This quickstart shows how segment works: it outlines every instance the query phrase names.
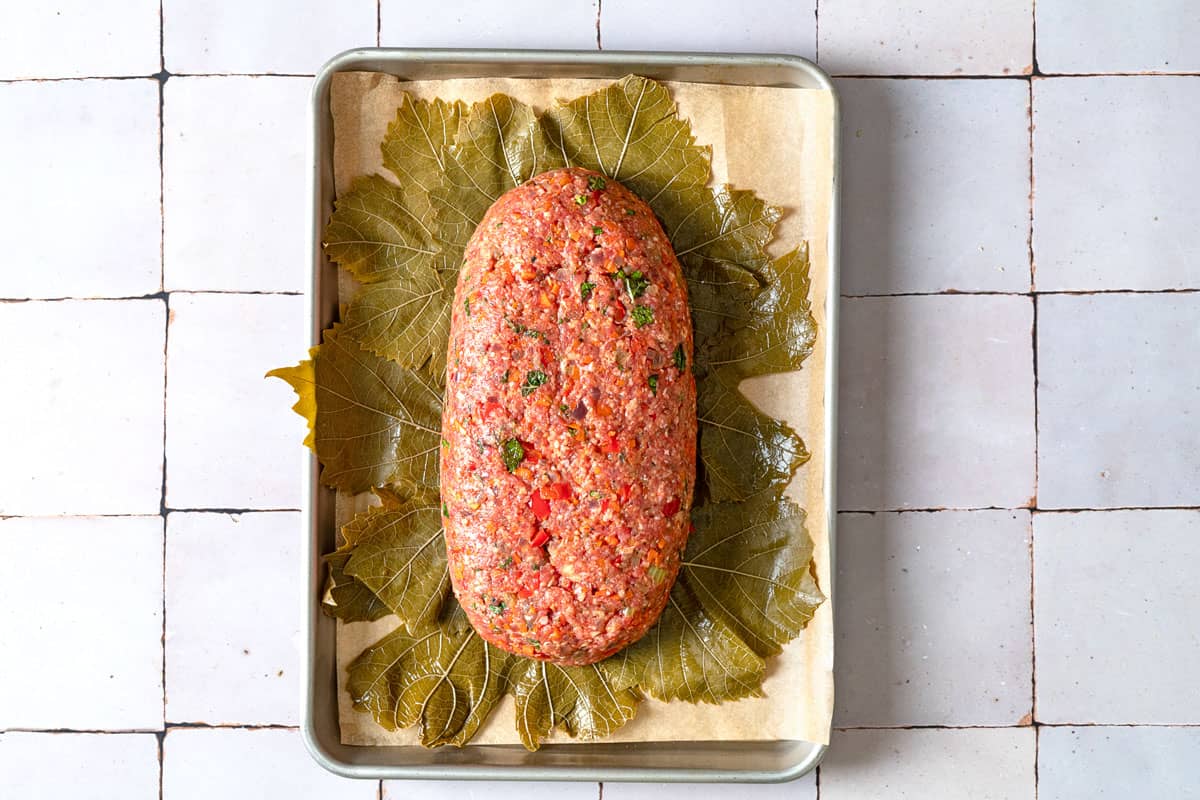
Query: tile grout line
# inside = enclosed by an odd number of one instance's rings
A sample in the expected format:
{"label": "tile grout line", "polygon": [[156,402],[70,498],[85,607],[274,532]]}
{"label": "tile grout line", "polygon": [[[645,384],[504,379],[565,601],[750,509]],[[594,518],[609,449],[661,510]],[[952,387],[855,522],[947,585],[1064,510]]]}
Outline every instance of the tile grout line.
{"label": "tile grout line", "polygon": [[169,295],[165,293],[166,282],[165,277],[165,83],[169,76],[165,64],[165,41],[164,0],[159,0],[159,72],[156,76],[158,95],[158,143],[160,219],[160,287],[164,308],[163,371],[163,392],[162,417],[163,423],[160,504],[160,514],[162,530],[161,617],[161,671],[162,731],[155,734],[158,760],[158,799],[164,800],[165,770],[165,747],[167,708],[167,668],[166,651],[167,619],[167,513],[166,509],[167,473],[167,456],[166,451],[167,433],[168,347],[171,315]]}
{"label": "tile grout line", "polygon": [[597,8],[595,24],[596,42],[597,50],[603,51],[601,35],[601,22],[602,6],[603,0],[596,0],[596,8]]}
{"label": "tile grout line", "polygon": [[[813,62],[820,65],[820,29],[819,14],[820,0],[814,0],[814,51]],[[819,785],[818,787],[818,798],[819,796]]]}
{"label": "tile grout line", "polygon": [[40,297],[18,298],[6,298],[0,297],[0,304],[33,303],[41,302],[112,301],[142,300],[153,299],[165,299],[168,294],[196,294],[272,296],[303,296],[307,293],[303,291],[226,290],[204,289],[191,289],[185,290],[158,291],[150,294],[105,297],[87,296]]}
{"label": "tile grout line", "polygon": [[376,0],[376,47],[381,46],[382,7],[382,0]]}

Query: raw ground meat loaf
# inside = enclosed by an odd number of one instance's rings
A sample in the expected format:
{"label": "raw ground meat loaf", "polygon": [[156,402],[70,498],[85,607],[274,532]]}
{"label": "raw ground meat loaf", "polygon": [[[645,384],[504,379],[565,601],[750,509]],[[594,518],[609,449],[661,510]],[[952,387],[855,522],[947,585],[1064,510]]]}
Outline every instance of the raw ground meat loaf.
{"label": "raw ground meat loaf", "polygon": [[457,597],[480,636],[499,647],[524,656],[570,665],[594,663],[637,641],[660,616],[677,573],[689,531],[696,458],[695,381],[691,371],[692,337],[685,282],[669,241],[648,205],[622,186],[586,169],[563,169],[542,173],[496,200],[467,246],[457,286],[449,345],[441,463],[442,500],[451,579]]}

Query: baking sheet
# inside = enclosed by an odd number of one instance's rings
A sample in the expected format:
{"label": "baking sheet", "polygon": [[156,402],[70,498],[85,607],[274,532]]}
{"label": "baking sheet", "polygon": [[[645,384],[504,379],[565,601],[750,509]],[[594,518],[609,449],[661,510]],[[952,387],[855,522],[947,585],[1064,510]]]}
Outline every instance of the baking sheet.
{"label": "baking sheet", "polygon": [[[812,266],[812,302],[819,338],[802,372],[756,378],[744,382],[741,389],[764,411],[792,423],[813,453],[787,491],[808,511],[819,583],[825,590],[831,584],[825,476],[825,312],[829,270],[829,223],[832,181],[833,97],[822,90],[666,82],[700,143],[713,145],[713,180],[755,190],[764,199],[786,210],[771,251],[777,256],[808,239]],[[824,603],[803,635],[769,662],[763,697],[712,706],[645,701],[635,719],[603,741],[800,740],[828,744],[833,698],[833,631],[831,602]],[[427,100],[437,96],[474,102],[501,91],[541,109],[557,98],[572,98],[601,88],[611,81],[586,79],[462,79],[406,82],[385,74],[360,72],[335,74],[330,90],[334,132],[334,179],[339,193],[358,175],[384,171],[379,146],[404,90]],[[416,743],[415,730],[389,732],[376,725],[370,715],[354,711],[344,687],[346,665],[396,624],[391,617],[374,623],[338,624],[337,643],[339,717],[342,743],[356,745],[410,745]],[[518,744],[511,700],[504,700],[473,739],[474,744]],[[367,503],[366,499],[338,496],[338,525]],[[556,731],[549,742],[571,742],[570,738]]]}

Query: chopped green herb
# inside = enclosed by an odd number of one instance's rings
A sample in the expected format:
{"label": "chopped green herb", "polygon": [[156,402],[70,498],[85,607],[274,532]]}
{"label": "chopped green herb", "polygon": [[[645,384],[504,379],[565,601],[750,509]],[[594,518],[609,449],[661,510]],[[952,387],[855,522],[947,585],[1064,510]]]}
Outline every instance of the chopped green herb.
{"label": "chopped green herb", "polygon": [[513,559],[510,555],[501,562],[500,567],[504,569],[508,569],[513,563]]}
{"label": "chopped green herb", "polygon": [[470,297],[464,298],[463,305],[465,313],[470,317]]}
{"label": "chopped green herb", "polygon": [[632,317],[637,329],[654,322],[654,314],[652,308],[645,306],[637,305],[632,313]]}
{"label": "chopped green herb", "polygon": [[574,201],[577,205],[582,206],[586,204],[588,200],[587,196],[582,194],[574,196]]}
{"label": "chopped green herb", "polygon": [[447,504],[443,501],[441,505],[442,514],[444,518],[449,518],[449,514]]}
{"label": "chopped green herb", "polygon": [[606,182],[605,177],[597,175],[588,177],[588,188],[592,191],[606,189]]}
{"label": "chopped green herb", "polygon": [[544,372],[537,370],[532,370],[527,373],[525,381],[521,387],[521,396],[529,396],[540,386],[545,384],[547,377]]}
{"label": "chopped green herb", "polygon": [[606,495],[603,491],[597,490],[590,490],[588,493],[589,497],[596,499],[602,498]]}
{"label": "chopped green herb", "polygon": [[506,369],[501,378],[501,383],[507,383],[510,377],[511,369]]}
{"label": "chopped green herb", "polygon": [[593,236],[599,236],[604,233],[603,229],[599,226],[592,226]]}
{"label": "chopped green herb", "polygon": [[441,443],[443,448],[449,447],[449,443],[447,439],[443,438],[442,437]]}
{"label": "chopped green herb", "polygon": [[506,324],[516,333],[536,339],[541,338],[544,342],[549,343],[549,338],[539,331],[531,329],[523,324],[514,321],[505,317]]}
{"label": "chopped green herb", "polygon": [[624,213],[628,216],[632,216],[636,215],[637,212],[633,209],[627,208]]}
{"label": "chopped green herb", "polygon": [[653,580],[656,584],[662,582],[665,578],[667,574],[666,570],[656,565],[652,565],[647,568],[647,573]]}
{"label": "chopped green herb", "polygon": [[525,457],[525,451],[519,440],[515,438],[511,438],[506,440],[502,443],[500,448],[503,461],[508,472],[513,472],[521,463]]}
{"label": "chopped green herb", "polygon": [[595,283],[589,282],[583,282],[580,287],[581,297],[582,301],[585,302],[589,299],[596,285]]}
{"label": "chopped green herb", "polygon": [[619,270],[612,276],[623,283],[631,298],[636,300],[644,294],[650,282],[643,274],[640,270],[629,273]]}
{"label": "chopped green herb", "polygon": [[673,355],[674,364],[679,371],[684,371],[686,366],[686,357],[682,343],[679,343],[675,349]]}
{"label": "chopped green herb", "polygon": [[488,610],[495,615],[501,615],[505,610],[505,605],[503,601],[495,598],[492,603],[488,605]]}
{"label": "chopped green herb", "polygon": [[564,404],[560,404],[559,407],[560,413],[566,414],[570,411],[569,406]]}
{"label": "chopped green herb", "polygon": [[650,389],[652,393],[652,395],[656,396],[657,392],[659,376],[657,375],[650,375],[647,380]]}

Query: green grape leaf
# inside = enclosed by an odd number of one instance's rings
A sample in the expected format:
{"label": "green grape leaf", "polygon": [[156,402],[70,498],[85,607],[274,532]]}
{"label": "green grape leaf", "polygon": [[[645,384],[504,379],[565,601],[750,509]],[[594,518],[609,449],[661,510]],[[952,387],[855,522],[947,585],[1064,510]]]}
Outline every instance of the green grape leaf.
{"label": "green grape leaf", "polygon": [[741,501],[768,489],[782,490],[796,471],[810,456],[803,442],[789,425],[760,411],[738,390],[729,386],[720,374],[711,374],[698,384],[697,405],[699,440],[699,459],[709,500],[714,502]]}
{"label": "green grape leaf", "polygon": [[410,486],[438,486],[438,463],[441,434],[442,389],[435,377],[377,357],[365,350],[335,327],[327,332],[314,357],[316,396],[315,448],[323,467],[322,480],[330,486],[354,493],[392,482]]}
{"label": "green grape leaf", "polygon": [[502,194],[538,174],[565,165],[561,153],[553,148],[532,108],[506,95],[496,94],[472,106],[469,113],[462,117],[454,146],[450,150],[441,184],[431,194],[438,234],[437,241],[443,252],[440,269],[456,270],[460,267],[462,253],[470,237],[488,209]]}
{"label": "green grape leaf", "polygon": [[804,527],[805,512],[792,502],[767,491],[743,503],[710,503],[696,507],[691,514],[695,530],[690,536],[683,563],[685,580],[708,613],[731,627],[743,641],[762,657],[779,653],[783,645],[798,636],[824,599],[810,569],[814,546]]}
{"label": "green grape leaf", "polygon": [[471,739],[506,691],[508,683],[507,673],[515,657],[486,643],[470,627],[457,603],[449,602],[438,625],[420,632],[411,632],[402,625],[367,649],[349,666],[347,687],[356,708],[370,712],[378,723],[389,731],[417,725],[420,743],[428,748],[447,744],[462,745]]}
{"label": "green grape leaf", "polygon": [[752,192],[724,186],[714,190],[697,190],[680,199],[688,211],[677,220],[664,220],[664,227],[681,262],[690,267],[705,259],[737,264],[752,270],[761,269],[769,260],[765,249],[782,214],[781,210],[765,203]]}
{"label": "green grape leaf", "polygon": [[415,207],[412,197],[421,193],[407,192],[379,175],[356,177],[348,191],[340,195],[335,202],[335,210],[326,229],[324,238],[326,253],[339,266],[347,270],[363,283],[411,277],[433,267],[438,251],[427,210],[423,211],[420,202]]}
{"label": "green grape leaf", "polygon": [[809,266],[807,246],[796,249],[767,264],[763,271],[764,287],[745,308],[748,313],[743,323],[715,344],[707,360],[709,366],[740,378],[796,370],[811,353],[816,336],[816,324],[811,312]]}
{"label": "green grape leaf", "polygon": [[549,108],[542,117],[548,140],[562,155],[566,165],[583,167],[594,170],[619,181],[646,201],[669,229],[687,218],[697,192],[704,196],[710,175],[711,147],[696,145],[689,121],[678,117],[676,104],[665,86],[640,76],[630,75],[599,91]]}
{"label": "green grape leaf", "polygon": [[745,326],[750,320],[749,308],[761,288],[753,273],[739,266],[721,262],[703,261],[685,273],[694,334],[694,356],[698,374],[703,375],[707,370],[710,352],[720,347],[734,332]]}
{"label": "green grape leaf", "polygon": [[406,196],[412,200],[411,208],[426,220],[432,208],[429,196],[440,183],[446,166],[447,150],[452,144],[467,105],[460,101],[451,103],[438,99],[432,101],[416,100],[404,92],[395,118],[388,126],[381,148],[384,167],[395,175]]}
{"label": "green grape leaf", "polygon": [[735,631],[719,619],[709,615],[680,580],[673,588],[666,608],[656,625],[639,641],[599,664],[613,686],[637,686],[659,700],[713,703],[762,695],[761,685],[766,663],[739,638]]}
{"label": "green grape leaf", "polygon": [[325,556],[324,560],[327,566],[329,581],[328,592],[329,598],[322,601],[322,609],[327,615],[347,622],[374,621],[393,613],[365,583],[345,574],[345,567],[351,556],[348,548],[338,550]]}
{"label": "green grape leaf", "polygon": [[358,515],[342,529],[345,539],[357,542],[343,571],[346,575],[364,586],[387,607],[411,630],[424,630],[436,621],[450,586],[447,564],[440,503],[436,492],[425,492],[397,508],[375,507]]}
{"label": "green grape leaf", "polygon": [[441,274],[433,269],[422,269],[404,278],[369,284],[362,287],[343,311],[342,334],[352,337],[373,353],[407,367],[419,367],[432,360],[431,369],[436,375],[444,371],[454,289],[453,284],[445,285]]}
{"label": "green grape leaf", "polygon": [[603,669],[597,665],[567,667],[528,659],[515,659],[510,680],[515,703],[517,729],[525,748],[535,751],[554,728],[560,727],[573,737],[587,741],[603,738],[633,718],[641,698],[637,691],[629,687],[620,689],[611,684]]}

